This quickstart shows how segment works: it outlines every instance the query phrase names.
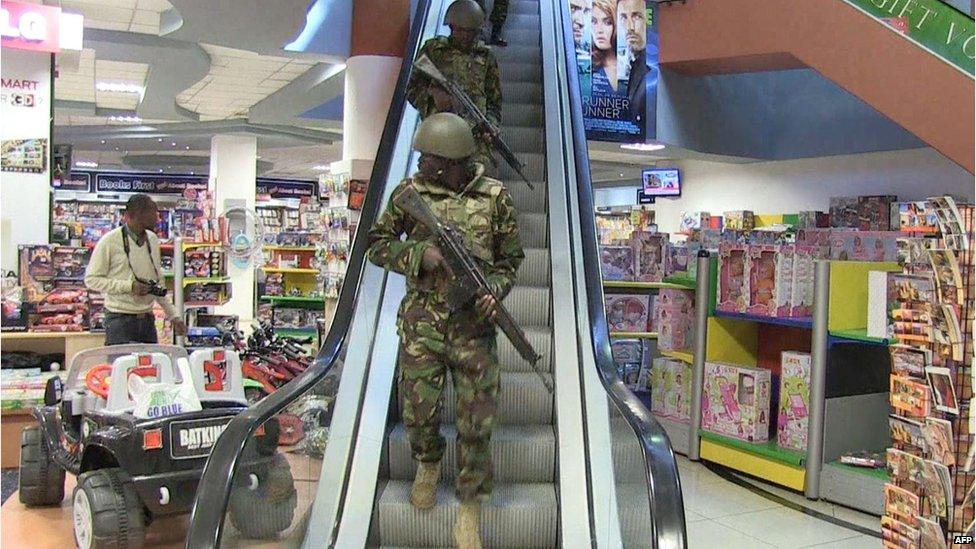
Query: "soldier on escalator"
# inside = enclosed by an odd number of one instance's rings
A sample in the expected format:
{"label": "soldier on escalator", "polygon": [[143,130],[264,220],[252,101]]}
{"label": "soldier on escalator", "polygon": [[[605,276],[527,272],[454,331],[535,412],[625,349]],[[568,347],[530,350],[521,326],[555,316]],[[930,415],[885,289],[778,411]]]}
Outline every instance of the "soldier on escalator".
{"label": "soldier on escalator", "polygon": [[[445,16],[445,24],[451,28],[450,37],[438,36],[426,41],[419,52],[418,57],[426,55],[446,77],[457,83],[471,98],[479,109],[497,126],[501,119],[502,98],[500,73],[497,61],[491,50],[478,40],[478,34],[485,21],[484,11],[475,0],[457,0],[449,6]],[[419,111],[422,120],[438,112],[458,112],[451,95],[439,85],[420,71],[413,70],[406,91],[407,100]],[[477,155],[476,160],[484,166],[488,175],[493,175],[496,167],[492,152],[491,135],[476,127]]]}
{"label": "soldier on escalator", "polygon": [[420,126],[414,139],[414,148],[420,152],[419,173],[396,188],[386,210],[371,229],[368,257],[375,264],[407,276],[407,291],[398,313],[399,353],[399,386],[403,419],[418,468],[409,500],[419,510],[435,507],[445,441],[440,432],[442,402],[447,373],[451,372],[456,396],[458,470],[456,489],[461,505],[453,533],[457,546],[463,549],[480,549],[480,504],[491,496],[493,478],[490,443],[496,412],[501,372],[496,352],[495,299],[489,294],[452,311],[448,304],[446,290],[453,276],[430,232],[407,215],[393,200],[409,185],[418,192],[441,220],[455,227],[483,271],[494,296],[503,299],[515,283],[517,269],[524,258],[513,200],[501,182],[484,176],[483,166],[471,160],[477,147],[468,124],[455,114],[440,113],[429,116]]}

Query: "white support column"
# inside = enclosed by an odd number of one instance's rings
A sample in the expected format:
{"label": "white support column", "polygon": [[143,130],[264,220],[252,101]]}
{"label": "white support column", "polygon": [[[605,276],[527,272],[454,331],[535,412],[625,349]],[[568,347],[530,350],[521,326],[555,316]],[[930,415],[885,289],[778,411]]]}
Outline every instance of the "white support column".
{"label": "white support column", "polygon": [[[256,137],[252,135],[218,135],[213,137],[211,142],[210,185],[214,191],[216,214],[220,215],[230,207],[241,206],[253,209],[255,207],[257,150]],[[253,264],[242,268],[228,262],[228,271],[233,287],[232,297],[228,303],[215,309],[218,314],[238,315],[241,328],[247,329],[253,319],[255,271]]]}
{"label": "white support column", "polygon": [[392,98],[401,62],[399,57],[375,55],[358,55],[348,59],[346,64],[345,79],[343,135],[343,159],[348,161],[355,160],[374,160]]}

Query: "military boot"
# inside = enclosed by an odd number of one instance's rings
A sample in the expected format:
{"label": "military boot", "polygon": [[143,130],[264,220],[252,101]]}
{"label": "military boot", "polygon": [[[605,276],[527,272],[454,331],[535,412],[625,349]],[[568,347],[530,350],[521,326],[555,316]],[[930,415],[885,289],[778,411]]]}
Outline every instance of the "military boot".
{"label": "military boot", "polygon": [[493,27],[491,32],[489,44],[494,45],[501,47],[506,47],[508,44],[508,42],[500,37],[501,29],[499,28]]}
{"label": "military boot", "polygon": [[431,463],[419,462],[414,482],[412,486],[410,501],[413,506],[419,509],[429,509],[435,506],[437,497],[436,493],[441,471],[441,464],[439,461]]}
{"label": "military boot", "polygon": [[480,504],[478,500],[468,500],[461,503],[457,519],[453,531],[455,542],[458,549],[482,549],[479,530],[480,530]]}

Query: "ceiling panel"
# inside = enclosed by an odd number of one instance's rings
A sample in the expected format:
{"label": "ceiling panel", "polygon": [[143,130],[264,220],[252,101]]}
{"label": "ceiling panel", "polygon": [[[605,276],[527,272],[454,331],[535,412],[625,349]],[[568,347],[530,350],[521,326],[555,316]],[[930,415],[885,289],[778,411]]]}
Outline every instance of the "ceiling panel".
{"label": "ceiling panel", "polygon": [[77,12],[84,15],[86,27],[106,30],[125,31],[147,34],[159,35],[159,28],[160,14],[172,8],[171,4],[165,0],[61,0],[61,7],[70,12]]}

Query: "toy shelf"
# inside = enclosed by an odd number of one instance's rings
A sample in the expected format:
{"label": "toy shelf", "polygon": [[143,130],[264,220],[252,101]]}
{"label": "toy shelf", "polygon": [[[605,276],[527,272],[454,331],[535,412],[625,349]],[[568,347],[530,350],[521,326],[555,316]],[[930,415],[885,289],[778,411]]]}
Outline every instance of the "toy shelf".
{"label": "toy shelf", "polygon": [[758,456],[787,465],[797,466],[801,466],[805,459],[805,455],[800,452],[782,448],[777,445],[775,441],[752,443],[724,436],[700,429],[699,433],[702,438],[720,444],[734,448],[752,455]]}
{"label": "toy shelf", "polygon": [[316,328],[281,328],[275,327],[274,331],[277,335],[289,337],[303,338],[316,335]]}
{"label": "toy shelf", "polygon": [[183,280],[183,285],[185,286],[195,284],[205,284],[209,283],[218,284],[230,283],[230,277],[184,277]]}
{"label": "toy shelf", "polygon": [[673,276],[664,278],[664,283],[682,287],[684,289],[695,290],[697,286],[697,282],[695,278],[691,277],[679,276]]}
{"label": "toy shelf", "polygon": [[888,340],[884,338],[876,338],[867,335],[867,329],[852,329],[850,330],[830,330],[829,335],[834,338],[872,344],[883,345],[888,345]]}
{"label": "toy shelf", "polygon": [[295,252],[314,252],[317,250],[316,247],[304,246],[286,246],[266,245],[261,248],[270,251]]}
{"label": "toy shelf", "polygon": [[217,242],[183,242],[182,247],[183,250],[186,250],[198,248],[215,247],[220,247],[224,245],[219,241]]}
{"label": "toy shelf", "polygon": [[611,332],[610,335],[611,338],[625,338],[648,339],[654,339],[658,338],[659,333],[655,332]]}
{"label": "toy shelf", "polygon": [[617,281],[606,280],[602,282],[605,289],[638,290],[682,289],[688,289],[687,287],[675,284],[664,282],[645,282]]}
{"label": "toy shelf", "polygon": [[262,267],[262,270],[268,273],[302,274],[318,274],[320,270],[316,269],[294,268],[284,268],[266,267]]}
{"label": "toy shelf", "polygon": [[230,300],[220,300],[222,301],[190,302],[185,302],[183,307],[190,308],[205,308],[219,306],[226,304]]}
{"label": "toy shelf", "polygon": [[671,351],[659,351],[662,356],[686,362],[687,363],[694,363],[694,353],[690,350],[675,350]]}
{"label": "toy shelf", "polygon": [[804,490],[806,475],[804,467],[799,463],[803,461],[803,454],[778,448],[774,443],[751,444],[699,430],[700,440],[700,454],[701,458],[762,479],[796,490]]}
{"label": "toy shelf", "polygon": [[734,313],[723,311],[716,311],[715,316],[721,318],[727,318],[737,320],[766,324],[809,329],[813,327],[813,320],[809,317],[775,317],[738,313]]}
{"label": "toy shelf", "polygon": [[285,296],[274,296],[264,295],[259,298],[263,301],[269,301],[273,303],[296,304],[321,305],[325,303],[325,298]]}

